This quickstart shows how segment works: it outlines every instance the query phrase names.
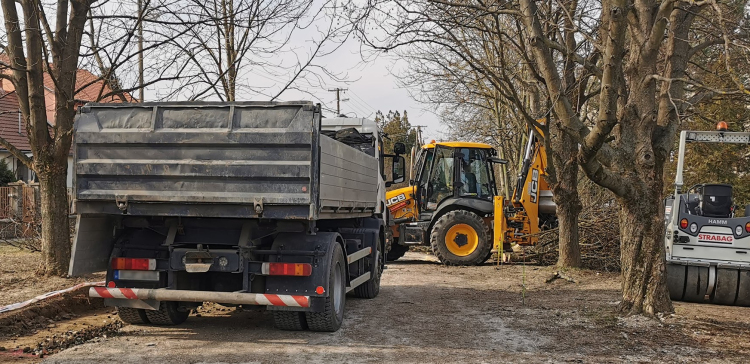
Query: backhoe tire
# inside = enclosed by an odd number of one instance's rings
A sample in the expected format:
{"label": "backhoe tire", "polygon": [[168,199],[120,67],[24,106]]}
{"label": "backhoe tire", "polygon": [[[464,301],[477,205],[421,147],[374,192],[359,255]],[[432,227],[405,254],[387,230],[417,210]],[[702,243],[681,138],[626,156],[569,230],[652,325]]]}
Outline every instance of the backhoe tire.
{"label": "backhoe tire", "polygon": [[395,261],[399,259],[404,256],[409,249],[409,247],[407,246],[402,245],[398,244],[395,240],[398,238],[394,238],[394,243],[391,245],[390,249],[387,254],[387,261]]}
{"label": "backhoe tire", "polygon": [[179,311],[177,302],[167,301],[162,301],[160,304],[159,310],[145,310],[145,313],[150,323],[156,325],[178,325],[186,321],[189,315],[189,310],[185,311]]}
{"label": "backhoe tire", "polygon": [[117,307],[117,312],[120,319],[124,322],[130,324],[148,324],[149,322],[144,309],[140,309],[125,307]]}
{"label": "backhoe tire", "polygon": [[296,331],[301,331],[307,329],[307,324],[305,314],[304,312],[292,311],[273,311],[274,327],[281,330]]}
{"label": "backhoe tire", "polygon": [[324,308],[323,312],[305,312],[307,324],[311,331],[326,332],[334,332],[338,330],[343,322],[346,297],[346,277],[345,260],[343,250],[338,243],[334,243],[334,249],[330,267],[328,286],[326,290],[329,296],[325,298]]}
{"label": "backhoe tire", "polygon": [[466,210],[453,210],[439,217],[431,230],[430,239],[431,248],[436,257],[445,265],[477,265],[486,261],[492,247],[492,243],[490,239],[489,228],[484,222],[481,217],[474,213]]}

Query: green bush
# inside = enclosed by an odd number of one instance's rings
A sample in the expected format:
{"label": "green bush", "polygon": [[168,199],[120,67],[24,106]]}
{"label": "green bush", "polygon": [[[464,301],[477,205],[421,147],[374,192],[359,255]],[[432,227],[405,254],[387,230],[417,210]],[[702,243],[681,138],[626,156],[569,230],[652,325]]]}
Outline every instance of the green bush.
{"label": "green bush", "polygon": [[0,186],[7,186],[9,183],[16,182],[18,179],[14,172],[10,170],[5,160],[0,160]]}

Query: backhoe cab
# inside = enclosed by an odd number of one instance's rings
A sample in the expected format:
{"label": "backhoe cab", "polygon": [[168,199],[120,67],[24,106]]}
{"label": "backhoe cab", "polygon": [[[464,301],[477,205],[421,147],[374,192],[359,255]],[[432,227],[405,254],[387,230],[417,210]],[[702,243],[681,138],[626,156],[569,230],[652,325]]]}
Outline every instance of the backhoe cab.
{"label": "backhoe cab", "polygon": [[496,151],[489,145],[481,143],[461,142],[432,142],[421,147],[414,158],[411,186],[387,192],[386,201],[391,215],[393,240],[388,256],[389,261],[402,257],[411,245],[430,245],[434,254],[446,265],[474,265],[484,263],[494,250],[508,249],[511,244],[535,244],[536,234],[554,219],[554,204],[551,200],[551,195],[543,178],[545,156],[542,143],[530,132],[522,170],[512,199],[507,200],[498,195],[493,165],[508,163],[496,156]]}

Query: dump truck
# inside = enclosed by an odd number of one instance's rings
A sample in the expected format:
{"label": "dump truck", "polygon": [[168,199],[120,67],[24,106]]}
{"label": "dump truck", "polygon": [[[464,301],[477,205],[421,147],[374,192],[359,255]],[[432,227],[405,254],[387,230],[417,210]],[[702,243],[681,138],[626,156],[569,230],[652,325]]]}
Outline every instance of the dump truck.
{"label": "dump truck", "polygon": [[[381,136],[374,121],[360,119],[358,124],[340,128],[334,120],[323,123],[320,106],[309,102],[189,102],[185,103],[93,104],[82,106],[77,117],[74,138],[74,184],[76,227],[69,274],[73,276],[106,270],[106,286],[90,288],[89,296],[103,298],[106,306],[115,306],[122,321],[137,324],[175,325],[186,320],[191,310],[208,301],[230,306],[257,307],[272,311],[275,327],[287,330],[337,331],[342,323],[347,292],[366,299],[378,296],[384,264],[385,238],[385,185],[403,180],[404,157],[380,153]],[[385,158],[392,162],[395,180],[386,181],[383,168]]]}
{"label": "dump truck", "polygon": [[738,216],[737,209],[733,202],[731,185],[719,183],[701,183],[683,190],[684,184],[683,176],[686,148],[686,143],[719,143],[750,144],[750,132],[728,132],[726,123],[720,121],[716,131],[681,131],[677,159],[674,194],[667,198],[665,204],[666,231],[665,239],[667,284],[671,300],[694,302],[702,302],[727,305],[750,306],[750,206],[746,206],[744,216]]}
{"label": "dump truck", "polygon": [[509,251],[513,244],[530,245],[537,244],[539,231],[557,226],[556,206],[552,198],[552,193],[545,180],[546,153],[537,129],[529,128],[527,142],[522,150],[523,161],[512,196],[505,197],[498,194],[493,165],[508,163],[497,157],[497,152],[489,144],[460,141],[448,142],[433,142],[423,145],[416,154],[410,186],[390,191],[386,195],[391,220],[393,241],[387,254],[388,260],[393,261],[403,256],[411,245],[428,245],[439,260],[446,265],[476,265],[487,261],[493,252]]}

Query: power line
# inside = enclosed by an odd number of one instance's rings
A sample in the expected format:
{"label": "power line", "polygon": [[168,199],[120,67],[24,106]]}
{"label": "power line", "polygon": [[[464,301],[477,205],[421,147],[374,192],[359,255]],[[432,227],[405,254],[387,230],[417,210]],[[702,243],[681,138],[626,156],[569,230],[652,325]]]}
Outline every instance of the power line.
{"label": "power line", "polygon": [[363,99],[357,95],[357,94],[352,91],[351,90],[351,95],[363,103],[371,110],[372,110],[373,112],[378,111]]}
{"label": "power line", "polygon": [[361,102],[354,98],[352,98],[351,101],[354,105],[355,104],[368,113],[374,113],[375,111],[370,108],[366,106]]}
{"label": "power line", "polygon": [[369,112],[358,104],[353,102],[354,100],[352,99],[348,101],[352,101],[349,105],[352,109],[356,111],[362,117],[368,117],[371,113]]}
{"label": "power line", "polygon": [[372,114],[373,112],[368,110],[368,108],[364,106],[359,102],[358,102],[354,99],[350,99],[352,107],[356,107],[358,109],[363,113],[363,116],[368,116]]}

